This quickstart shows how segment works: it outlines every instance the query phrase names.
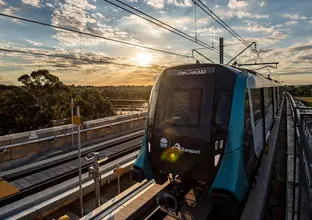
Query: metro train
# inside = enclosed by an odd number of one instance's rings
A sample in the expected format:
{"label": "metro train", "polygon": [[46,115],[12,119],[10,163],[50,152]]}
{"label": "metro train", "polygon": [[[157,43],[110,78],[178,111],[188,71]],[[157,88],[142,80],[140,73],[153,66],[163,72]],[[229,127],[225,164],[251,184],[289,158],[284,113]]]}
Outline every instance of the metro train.
{"label": "metro train", "polygon": [[157,79],[151,91],[147,116],[145,133],[139,154],[131,171],[133,179],[139,182],[145,179],[150,180],[155,179],[156,184],[163,184],[173,178],[179,179],[174,188],[165,194],[159,195],[158,200],[159,205],[172,212],[178,212],[183,198],[186,192],[195,187],[209,190],[211,206],[226,215],[236,215],[239,204],[243,203],[254,180],[261,157],[265,151],[268,138],[282,99],[282,90],[278,82],[253,71],[220,64],[189,64],[166,68]]}

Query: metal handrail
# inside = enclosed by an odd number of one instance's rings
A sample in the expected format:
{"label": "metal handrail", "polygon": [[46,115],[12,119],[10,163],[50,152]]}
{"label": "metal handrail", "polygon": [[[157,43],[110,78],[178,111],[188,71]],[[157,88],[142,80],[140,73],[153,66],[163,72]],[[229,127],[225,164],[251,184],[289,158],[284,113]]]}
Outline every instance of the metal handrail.
{"label": "metal handrail", "polygon": [[[312,150],[307,138],[307,128],[305,120],[306,116],[312,116],[312,113],[305,110],[311,110],[312,112],[312,107],[306,107],[298,106],[291,95],[288,93],[284,93],[290,103],[291,110],[292,116],[294,120],[294,157],[293,188],[292,219],[294,219],[295,211],[295,204],[296,190],[295,192],[296,184],[296,172],[297,174],[296,163],[297,159],[296,157],[298,154],[299,160],[299,171],[298,200],[297,219],[306,218],[304,217],[311,218],[312,216],[312,211],[311,207],[312,203],[312,190],[311,186],[312,176]],[[304,189],[305,190],[305,194],[301,191]],[[299,152],[296,151],[298,147]],[[305,206],[305,208],[302,207]]]}

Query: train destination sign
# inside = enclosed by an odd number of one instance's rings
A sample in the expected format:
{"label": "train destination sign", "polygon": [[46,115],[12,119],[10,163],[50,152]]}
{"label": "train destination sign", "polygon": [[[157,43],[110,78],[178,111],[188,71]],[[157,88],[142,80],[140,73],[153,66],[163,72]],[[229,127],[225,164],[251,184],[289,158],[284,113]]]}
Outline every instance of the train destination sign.
{"label": "train destination sign", "polygon": [[211,74],[215,73],[215,67],[205,67],[207,68],[203,68],[185,69],[180,69],[170,70],[166,73],[170,76],[178,76],[195,75],[202,75]]}

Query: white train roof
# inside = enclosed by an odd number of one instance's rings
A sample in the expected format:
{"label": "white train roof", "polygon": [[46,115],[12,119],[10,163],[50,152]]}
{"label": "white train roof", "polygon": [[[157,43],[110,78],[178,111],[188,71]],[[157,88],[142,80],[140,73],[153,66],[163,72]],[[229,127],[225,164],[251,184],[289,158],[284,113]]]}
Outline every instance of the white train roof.
{"label": "white train roof", "polygon": [[246,84],[247,88],[253,89],[255,88],[274,87],[282,86],[281,84],[271,79],[266,78],[262,75],[258,73],[254,72],[250,72],[247,70],[243,70],[232,67],[231,66],[223,65],[225,67],[237,73],[241,73],[249,75],[248,76]]}

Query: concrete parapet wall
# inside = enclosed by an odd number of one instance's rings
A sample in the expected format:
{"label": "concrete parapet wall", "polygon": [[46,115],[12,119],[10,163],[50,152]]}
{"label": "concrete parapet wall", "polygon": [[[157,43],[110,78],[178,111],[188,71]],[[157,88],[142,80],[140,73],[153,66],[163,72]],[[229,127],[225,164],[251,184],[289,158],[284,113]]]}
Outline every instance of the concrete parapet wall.
{"label": "concrete parapet wall", "polygon": [[[11,161],[35,155],[39,153],[51,151],[56,150],[59,148],[68,146],[70,147],[72,142],[71,137],[71,133],[65,133],[58,134],[51,136],[44,137],[45,133],[43,132],[43,137],[12,144],[3,146],[0,147],[0,168],[5,166]],[[117,133],[144,127],[145,123],[145,117],[146,113],[127,115],[125,117],[118,116],[116,117],[112,117],[112,119],[103,120],[101,119],[88,122],[85,122],[82,127],[81,134],[81,140],[82,144],[91,140],[107,137],[109,135]],[[74,131],[74,142],[76,145],[77,139],[77,131]],[[63,129],[55,128],[56,133]],[[20,134],[16,134],[18,140],[22,135]],[[46,132],[51,134],[51,129]],[[59,127],[65,127],[64,125]]]}
{"label": "concrete parapet wall", "polygon": [[[36,140],[42,138],[50,137],[58,135],[65,134],[70,135],[71,133],[71,124],[67,124],[69,125],[56,126],[56,127],[47,128],[19,133],[1,136],[0,137],[0,147],[24,142],[27,142],[31,140]],[[104,118],[83,122],[81,129],[85,129],[89,128],[96,127],[113,123],[129,119],[132,119],[146,116],[146,112],[141,112],[143,113],[134,113],[126,115],[116,116]],[[76,128],[74,128],[74,131],[76,131]]]}

